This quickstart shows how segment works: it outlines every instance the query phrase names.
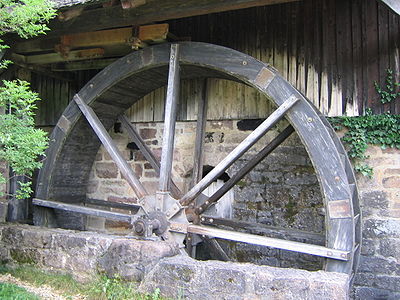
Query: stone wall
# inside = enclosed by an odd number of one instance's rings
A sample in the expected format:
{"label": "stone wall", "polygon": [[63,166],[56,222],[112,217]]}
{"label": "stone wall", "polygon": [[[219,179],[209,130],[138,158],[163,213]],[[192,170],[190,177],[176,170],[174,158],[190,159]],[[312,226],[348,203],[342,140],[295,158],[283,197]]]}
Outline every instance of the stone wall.
{"label": "stone wall", "polygon": [[400,299],[400,150],[396,149],[389,149],[383,150],[375,146],[370,146],[367,153],[370,157],[367,162],[374,168],[374,176],[370,179],[358,175],[358,186],[360,190],[361,202],[363,216],[362,220],[363,228],[363,242],[361,250],[361,258],[358,275],[355,278],[356,299]]}
{"label": "stone wall", "polygon": [[320,271],[312,272],[302,270],[275,268],[264,266],[255,267],[254,265],[213,261],[202,262],[194,260],[185,255],[178,255],[179,249],[173,245],[163,242],[138,240],[134,238],[99,234],[90,232],[76,232],[69,230],[41,228],[24,225],[0,225],[0,263],[30,263],[53,271],[73,274],[77,279],[88,280],[100,272],[112,276],[118,274],[124,279],[137,282],[139,291],[152,293],[156,288],[160,289],[163,296],[179,299],[280,299],[284,300],[288,299],[304,300],[309,299],[328,300],[332,299],[341,300],[348,299],[348,275]]}

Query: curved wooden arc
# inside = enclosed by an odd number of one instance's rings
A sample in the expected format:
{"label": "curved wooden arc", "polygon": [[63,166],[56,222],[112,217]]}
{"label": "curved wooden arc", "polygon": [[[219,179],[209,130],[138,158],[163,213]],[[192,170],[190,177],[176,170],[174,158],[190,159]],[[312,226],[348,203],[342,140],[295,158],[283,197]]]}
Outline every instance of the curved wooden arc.
{"label": "curved wooden arc", "polygon": [[[274,69],[250,56],[225,47],[201,43],[186,42],[180,44],[180,56],[181,78],[215,77],[239,81],[252,86],[267,96],[278,106],[293,97],[299,100],[294,109],[288,111],[285,116],[298,134],[306,149],[314,166],[321,188],[326,212],[327,247],[350,252],[351,256],[347,263],[328,259],[326,265],[326,270],[347,273],[354,272],[358,259],[355,253],[361,238],[359,219],[355,215],[359,214],[357,190],[350,164],[338,139],[323,116],[306,100],[304,96],[278,74]],[[47,153],[47,159],[39,175],[36,198],[75,203],[82,202],[85,198],[87,184],[91,167],[100,144],[75,103],[71,102],[62,115],[50,138],[51,145]],[[78,93],[79,97],[94,110],[107,130],[111,128],[118,116],[145,95],[167,83],[170,45],[163,44],[135,52],[117,61],[103,70],[85,85]]]}

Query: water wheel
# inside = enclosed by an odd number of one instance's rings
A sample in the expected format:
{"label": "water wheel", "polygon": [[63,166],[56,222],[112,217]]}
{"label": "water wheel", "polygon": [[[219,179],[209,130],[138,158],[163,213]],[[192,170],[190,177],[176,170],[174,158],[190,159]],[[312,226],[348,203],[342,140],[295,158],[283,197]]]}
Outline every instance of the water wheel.
{"label": "water wheel", "polygon": [[[134,232],[141,237],[158,236],[163,239],[174,240],[181,245],[186,235],[200,235],[206,237],[213,237],[310,254],[326,258],[325,270],[354,274],[358,261],[361,235],[360,226],[360,213],[355,178],[348,158],[339,140],[326,120],[303,95],[280,76],[273,68],[245,54],[219,46],[201,43],[186,42],[178,44],[163,44],[132,53],[120,59],[100,72],[82,88],[61,116],[51,136],[51,143],[45,163],[39,174],[35,203],[35,223],[39,225],[50,225],[55,222],[62,223],[63,218],[71,224],[75,217],[77,224],[82,213],[128,221],[133,224]],[[311,158],[321,188],[326,214],[326,245],[321,246],[267,237],[231,230],[224,230],[211,226],[214,220],[203,216],[203,212],[216,202],[253,168],[287,138],[295,130]],[[193,169],[197,179],[187,193],[182,193],[174,183],[171,177],[177,104],[180,79],[201,78],[229,79],[249,85],[266,95],[273,101],[277,109],[202,179],[201,172],[201,155],[205,116],[200,104],[197,126],[197,136],[194,155],[199,158]],[[131,215],[90,208],[79,205],[85,201],[88,180],[90,171],[101,143],[102,143],[139,199]],[[167,84],[167,92],[161,162],[155,157],[123,114],[134,103],[152,91]],[[159,176],[158,192],[150,195],[122,156],[107,132],[118,119]],[[279,121],[284,118],[291,124],[279,134],[232,177],[213,195],[204,198],[203,191]],[[60,212],[54,222],[54,211]]]}

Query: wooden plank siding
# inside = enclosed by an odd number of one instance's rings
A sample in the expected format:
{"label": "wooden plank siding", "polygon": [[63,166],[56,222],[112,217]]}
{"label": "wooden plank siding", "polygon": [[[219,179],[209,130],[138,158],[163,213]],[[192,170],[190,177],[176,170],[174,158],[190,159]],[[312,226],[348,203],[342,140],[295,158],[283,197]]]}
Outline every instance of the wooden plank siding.
{"label": "wooden plank siding", "polygon": [[[190,36],[192,41],[212,43],[232,48],[251,55],[274,66],[291,83],[305,95],[326,115],[330,116],[363,114],[368,106],[377,114],[389,111],[395,114],[400,114],[400,102],[382,105],[374,87],[374,80],[384,85],[387,68],[392,70],[398,82],[400,78],[400,16],[396,14],[381,1],[373,0],[305,0],[302,1],[178,19],[169,22],[170,30],[177,36],[185,37]],[[272,111],[269,102],[249,87],[233,82],[211,79],[208,86],[208,119],[227,119],[264,118]],[[71,96],[71,91],[77,91],[95,72],[76,72],[76,81],[74,85],[62,83],[54,79],[37,78],[37,85],[46,100],[40,104],[40,122],[50,125],[56,122],[63,105],[67,103],[62,97]],[[162,121],[166,88],[161,88],[148,95],[129,110],[132,121]],[[182,83],[178,119],[183,120],[196,120],[198,99],[201,95],[202,80],[186,80]],[[51,96],[58,104],[50,104],[48,100]],[[60,92],[63,96],[57,101]],[[52,86],[55,92],[50,92]]]}
{"label": "wooden plank siding", "polygon": [[[290,82],[311,100],[327,116],[356,115],[363,114],[368,106],[377,114],[389,111],[395,114],[400,114],[400,102],[382,105],[374,87],[375,80],[384,86],[387,69],[392,69],[398,81],[400,76],[399,63],[400,17],[379,1],[359,0],[323,0],[305,0],[305,1],[262,7],[177,20],[170,23],[171,31],[181,36],[191,36],[192,40],[213,43],[229,47],[251,55],[263,61],[271,63]],[[271,107],[267,104],[260,104],[261,95],[252,94],[250,89],[236,83],[214,80],[210,86],[209,119],[249,118],[264,117],[270,112]],[[187,113],[178,115],[181,120],[191,120],[196,118],[196,107],[199,84],[191,82],[193,91],[188,90],[182,91],[181,97],[185,99],[180,111]],[[133,107],[131,111],[132,121],[151,121],[144,116],[147,104],[141,103]],[[155,107],[155,103],[163,106],[163,100],[157,100],[155,95],[148,96],[154,122],[162,120],[162,116],[153,112],[163,110]]]}

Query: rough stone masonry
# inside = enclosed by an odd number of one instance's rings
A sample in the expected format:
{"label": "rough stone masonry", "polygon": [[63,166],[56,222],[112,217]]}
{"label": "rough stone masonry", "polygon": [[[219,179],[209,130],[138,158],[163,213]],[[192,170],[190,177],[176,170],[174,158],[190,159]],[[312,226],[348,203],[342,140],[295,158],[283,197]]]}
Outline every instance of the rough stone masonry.
{"label": "rough stone masonry", "polygon": [[179,253],[179,249],[174,245],[164,242],[139,240],[132,237],[125,237],[86,232],[76,232],[69,230],[42,228],[25,225],[2,224],[0,228],[0,261],[4,263],[28,263],[57,272],[70,273],[80,280],[87,280],[99,272],[112,276],[118,274],[124,279],[137,282],[139,291],[152,293],[158,287],[164,296],[182,299],[265,299],[328,300],[332,299],[343,300],[348,298],[348,275],[322,271],[312,272],[303,270],[278,268],[248,264],[230,263],[215,261],[197,261]]}

